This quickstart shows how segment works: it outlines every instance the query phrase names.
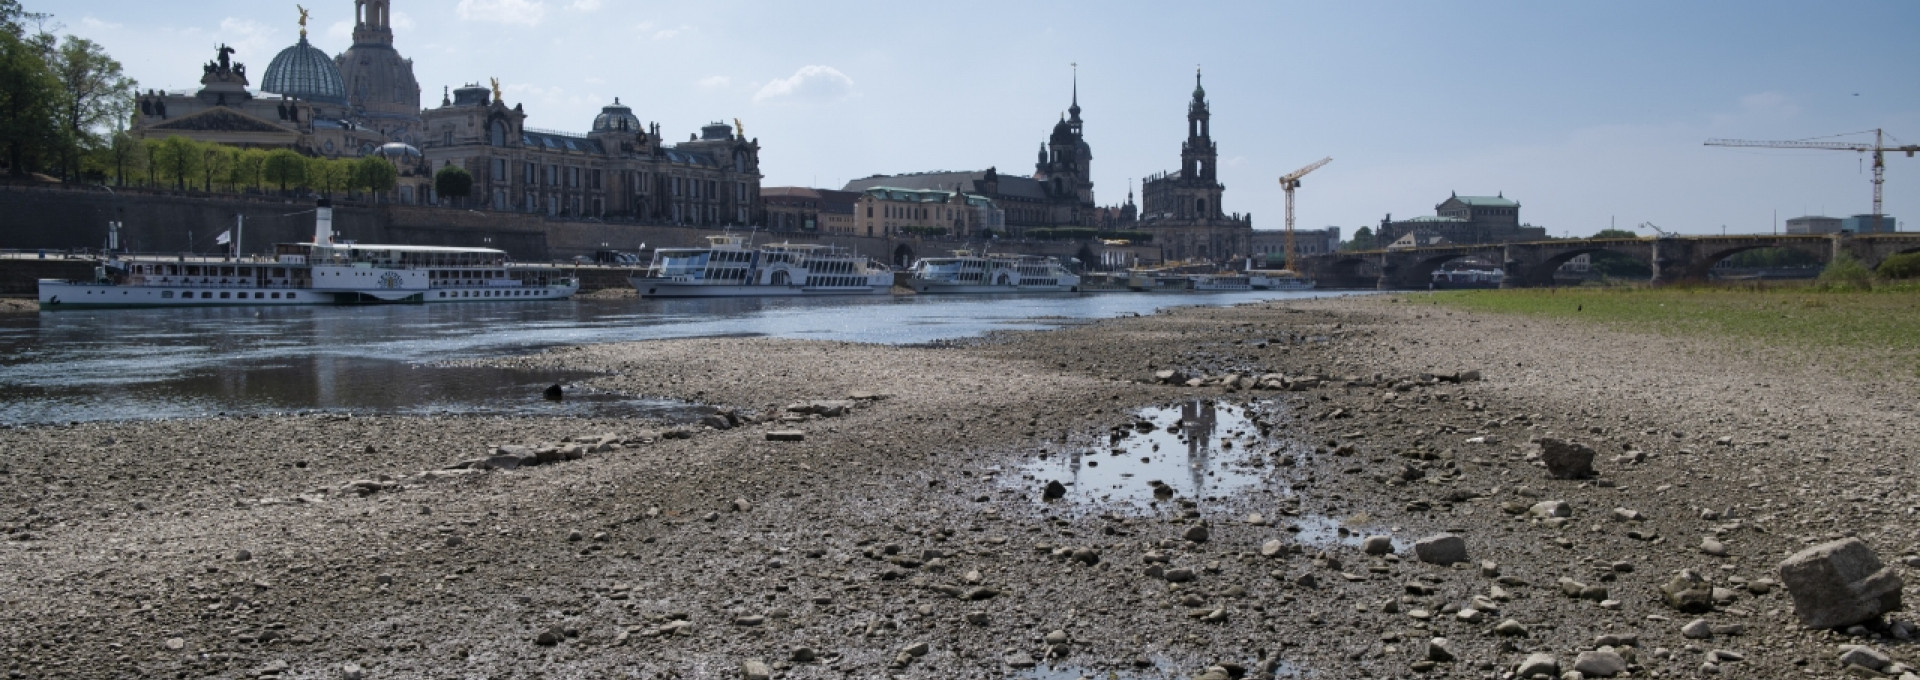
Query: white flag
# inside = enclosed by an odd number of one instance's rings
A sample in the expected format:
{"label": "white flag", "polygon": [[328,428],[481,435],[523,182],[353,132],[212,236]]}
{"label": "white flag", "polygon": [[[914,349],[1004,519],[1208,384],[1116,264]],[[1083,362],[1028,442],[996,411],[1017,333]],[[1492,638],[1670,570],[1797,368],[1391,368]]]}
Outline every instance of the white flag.
{"label": "white flag", "polygon": [[216,244],[223,245],[227,244],[231,242],[231,230],[224,231],[216,237]]}

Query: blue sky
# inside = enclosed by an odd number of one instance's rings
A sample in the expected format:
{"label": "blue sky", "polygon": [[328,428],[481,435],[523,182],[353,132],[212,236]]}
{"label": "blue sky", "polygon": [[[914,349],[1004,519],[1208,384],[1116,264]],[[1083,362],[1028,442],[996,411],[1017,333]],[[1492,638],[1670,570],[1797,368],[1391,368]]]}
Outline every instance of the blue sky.
{"label": "blue sky", "polygon": [[[509,101],[524,104],[534,127],[580,131],[616,96],[676,140],[709,121],[739,118],[763,146],[764,184],[830,187],[870,174],[992,167],[1030,174],[1038,147],[1068,104],[1075,62],[1099,203],[1118,204],[1136,178],[1177,167],[1195,65],[1204,67],[1229,211],[1253,213],[1257,229],[1282,228],[1284,202],[1274,178],[1328,155],[1335,161],[1307,178],[1299,194],[1297,226],[1354,228],[1431,212],[1450,192],[1505,195],[1523,202],[1522,218],[1559,236],[1647,222],[1688,233],[1766,232],[1777,215],[1868,213],[1871,199],[1868,163],[1856,153],[1705,147],[1708,137],[1795,140],[1884,127],[1905,143],[1920,143],[1920,39],[1920,3],[1904,1],[1810,2],[1004,2],[938,3],[559,0],[395,0],[397,49],[414,62],[426,106],[438,105],[441,88],[500,77]],[[51,12],[62,31],[100,41],[145,88],[197,88],[198,68],[224,40],[257,73],[298,35],[293,4],[223,1],[24,0],[29,11]],[[1914,231],[1920,218],[1920,157],[1887,160],[1886,211]],[[303,0],[313,14],[311,42],[333,54],[350,46],[351,0]]]}

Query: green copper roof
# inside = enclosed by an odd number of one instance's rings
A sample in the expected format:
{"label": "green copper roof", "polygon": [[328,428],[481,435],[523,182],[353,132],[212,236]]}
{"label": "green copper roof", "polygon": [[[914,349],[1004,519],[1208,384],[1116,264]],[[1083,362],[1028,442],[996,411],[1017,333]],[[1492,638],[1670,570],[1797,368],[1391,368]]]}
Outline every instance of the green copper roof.
{"label": "green copper roof", "polygon": [[1519,207],[1519,203],[1501,196],[1490,197],[1482,196],[1455,196],[1454,198],[1467,205],[1481,207]]}

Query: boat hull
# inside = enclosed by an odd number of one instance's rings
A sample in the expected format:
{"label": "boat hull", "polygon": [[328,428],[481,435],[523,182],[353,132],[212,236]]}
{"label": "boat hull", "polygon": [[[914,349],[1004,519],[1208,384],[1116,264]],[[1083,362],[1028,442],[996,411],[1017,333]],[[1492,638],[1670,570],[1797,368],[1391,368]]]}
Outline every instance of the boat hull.
{"label": "boat hull", "polygon": [[657,279],[642,277],[631,277],[630,282],[642,298],[710,298],[733,297],[793,297],[881,295],[892,293],[890,286],[813,287],[809,286],[777,285],[714,284]]}
{"label": "boat hull", "polygon": [[218,289],[153,286],[132,286],[43,279],[38,282],[38,300],[42,311],[90,308],[109,308],[275,306],[530,301],[545,301],[567,299],[577,292],[577,286],[503,287],[480,289],[409,291],[381,291],[382,295],[372,295],[373,291],[348,291],[255,287],[234,287]]}
{"label": "boat hull", "polygon": [[910,280],[908,286],[918,294],[1003,294],[1079,292],[1078,285],[1032,285],[1028,286],[1012,285],[954,284],[915,280]]}

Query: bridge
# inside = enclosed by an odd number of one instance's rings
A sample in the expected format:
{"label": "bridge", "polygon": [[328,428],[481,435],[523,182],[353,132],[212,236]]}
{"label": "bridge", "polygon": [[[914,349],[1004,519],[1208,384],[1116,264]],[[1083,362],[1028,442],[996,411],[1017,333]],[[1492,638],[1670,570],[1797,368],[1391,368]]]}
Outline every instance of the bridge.
{"label": "bridge", "polygon": [[1554,272],[1563,264],[1580,255],[1610,251],[1650,264],[1653,286],[1706,281],[1714,264],[1739,253],[1764,248],[1785,248],[1810,255],[1824,263],[1843,252],[1871,270],[1895,253],[1920,252],[1920,233],[1840,234],[1808,235],[1738,235],[1556,240],[1501,244],[1456,245],[1390,250],[1340,252],[1299,258],[1301,271],[1325,288],[1427,289],[1433,272],[1452,261],[1471,257],[1499,264],[1506,274],[1501,287],[1541,287],[1554,285]]}

